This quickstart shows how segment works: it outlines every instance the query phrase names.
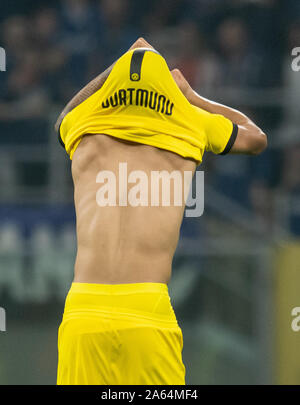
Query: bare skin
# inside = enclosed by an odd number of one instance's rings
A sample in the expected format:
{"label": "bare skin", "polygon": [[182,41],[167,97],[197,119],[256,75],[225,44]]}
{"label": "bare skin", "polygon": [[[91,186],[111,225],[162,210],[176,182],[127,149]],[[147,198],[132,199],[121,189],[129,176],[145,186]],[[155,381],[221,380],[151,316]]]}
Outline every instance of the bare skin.
{"label": "bare skin", "polygon": [[[73,156],[72,171],[75,190],[75,202],[77,221],[78,252],[75,267],[75,282],[82,282],[112,284],[143,282],[151,282],[168,283],[171,274],[172,260],[178,240],[180,227],[185,205],[165,207],[161,206],[135,207],[130,206],[98,207],[96,200],[96,194],[100,185],[96,183],[96,176],[100,170],[109,170],[113,172],[118,180],[119,162],[127,162],[128,173],[134,170],[141,170],[145,172],[150,180],[150,170],[166,170],[170,173],[174,170],[195,172],[196,165],[194,161],[182,158],[176,154],[146,145],[126,143],[105,135],[93,136],[85,136]],[[117,188],[117,201],[120,194]],[[128,191],[133,186],[129,184]]]}
{"label": "bare skin", "polygon": [[[178,239],[185,206],[162,206],[132,207],[130,204],[126,206],[100,207],[97,203],[96,198],[100,185],[95,182],[99,171],[108,170],[114,173],[118,182],[119,163],[126,162],[128,173],[135,170],[143,170],[151,179],[151,171],[171,171],[178,170],[183,175],[184,171],[195,172],[196,162],[168,151],[145,145],[122,141],[112,137],[99,134],[99,135],[85,135],[72,157],[72,173],[74,184],[74,197],[77,221],[77,252],[74,282],[113,284],[147,282],[168,283],[171,275],[172,262]],[[239,132],[232,152],[254,154],[260,153],[266,146],[265,136],[255,124],[240,112],[202,98],[192,90],[180,71],[176,69],[171,72],[174,79],[186,98],[193,104],[213,113],[221,113],[239,125]],[[77,105],[102,86],[110,72],[110,68],[95,79],[73,98],[63,111],[56,124],[57,130],[63,117]],[[141,47],[152,47],[144,39],[139,39],[130,49]],[[117,202],[119,196],[117,187]],[[127,188],[128,192],[132,185]],[[171,191],[171,202],[173,196]]]}

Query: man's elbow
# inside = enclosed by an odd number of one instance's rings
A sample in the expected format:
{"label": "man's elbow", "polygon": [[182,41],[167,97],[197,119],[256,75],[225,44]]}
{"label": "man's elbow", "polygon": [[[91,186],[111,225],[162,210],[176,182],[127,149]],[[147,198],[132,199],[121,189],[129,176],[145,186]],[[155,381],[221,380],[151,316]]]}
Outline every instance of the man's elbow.
{"label": "man's elbow", "polygon": [[57,134],[59,132],[60,126],[64,117],[64,113],[61,113],[58,118],[54,126],[54,128]]}
{"label": "man's elbow", "polygon": [[57,134],[59,129],[59,124],[57,120],[54,126],[54,129]]}
{"label": "man's elbow", "polygon": [[267,147],[268,143],[266,134],[262,131],[263,130],[258,129],[253,136],[253,144],[250,153],[252,155],[258,155],[264,151]]}

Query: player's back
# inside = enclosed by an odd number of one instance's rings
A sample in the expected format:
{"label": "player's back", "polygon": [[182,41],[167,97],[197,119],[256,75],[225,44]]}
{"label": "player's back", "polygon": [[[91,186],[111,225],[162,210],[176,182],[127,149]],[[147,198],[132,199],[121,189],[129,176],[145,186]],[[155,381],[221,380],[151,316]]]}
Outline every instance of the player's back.
{"label": "player's back", "polygon": [[[73,156],[72,169],[75,191],[75,202],[77,221],[77,232],[78,246],[74,281],[81,282],[107,283],[156,282],[168,282],[170,276],[173,255],[177,244],[184,208],[184,171],[194,172],[196,164],[193,160],[185,159],[171,152],[146,145],[128,142],[105,135],[98,134],[84,137]],[[182,201],[181,205],[175,206],[174,202],[175,182],[181,189],[176,204]],[[159,189],[157,187],[159,175],[163,175]],[[170,191],[170,201],[168,201],[168,191]],[[173,180],[169,181],[173,173]]]}
{"label": "player's back", "polygon": [[[233,130],[232,122],[219,115],[212,115],[191,105],[181,92],[171,74],[164,58],[154,50],[140,48],[126,53],[117,61],[103,86],[66,115],[60,126],[60,138],[71,158],[75,188],[75,200],[77,219],[78,251],[75,269],[75,281],[107,283],[148,282],[167,282],[170,276],[173,255],[177,244],[180,226],[184,210],[184,172],[188,171],[193,173],[205,150],[213,150],[216,154],[223,151]],[[163,181],[157,190],[157,173],[162,173]],[[173,195],[178,186],[182,196]],[[170,191],[170,202],[164,193]],[[120,184],[128,189],[120,191]],[[170,177],[175,177],[169,186]],[[138,199],[147,201],[138,203]]]}

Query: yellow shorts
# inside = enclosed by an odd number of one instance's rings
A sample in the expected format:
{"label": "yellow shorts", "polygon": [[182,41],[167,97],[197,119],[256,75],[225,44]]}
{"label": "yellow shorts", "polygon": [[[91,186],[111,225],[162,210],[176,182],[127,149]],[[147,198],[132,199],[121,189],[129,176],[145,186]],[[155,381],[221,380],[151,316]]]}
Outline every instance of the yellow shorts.
{"label": "yellow shorts", "polygon": [[170,300],[167,285],[162,283],[139,283],[111,285],[107,284],[73,283],[67,296],[63,318],[58,334],[58,362],[57,385],[181,385],[185,384],[185,368],[182,361],[182,352],[183,342],[181,329],[178,325]]}

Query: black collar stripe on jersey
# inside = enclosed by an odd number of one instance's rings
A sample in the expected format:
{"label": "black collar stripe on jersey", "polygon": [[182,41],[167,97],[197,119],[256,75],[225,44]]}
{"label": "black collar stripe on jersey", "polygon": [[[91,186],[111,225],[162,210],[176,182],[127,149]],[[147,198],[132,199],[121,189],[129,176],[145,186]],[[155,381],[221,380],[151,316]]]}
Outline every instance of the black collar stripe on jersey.
{"label": "black collar stripe on jersey", "polygon": [[156,53],[159,54],[157,51],[150,49],[139,48],[135,50],[134,51],[132,55],[130,67],[130,80],[135,81],[139,81],[141,77],[141,70],[142,64],[144,57],[146,51],[151,51]]}

